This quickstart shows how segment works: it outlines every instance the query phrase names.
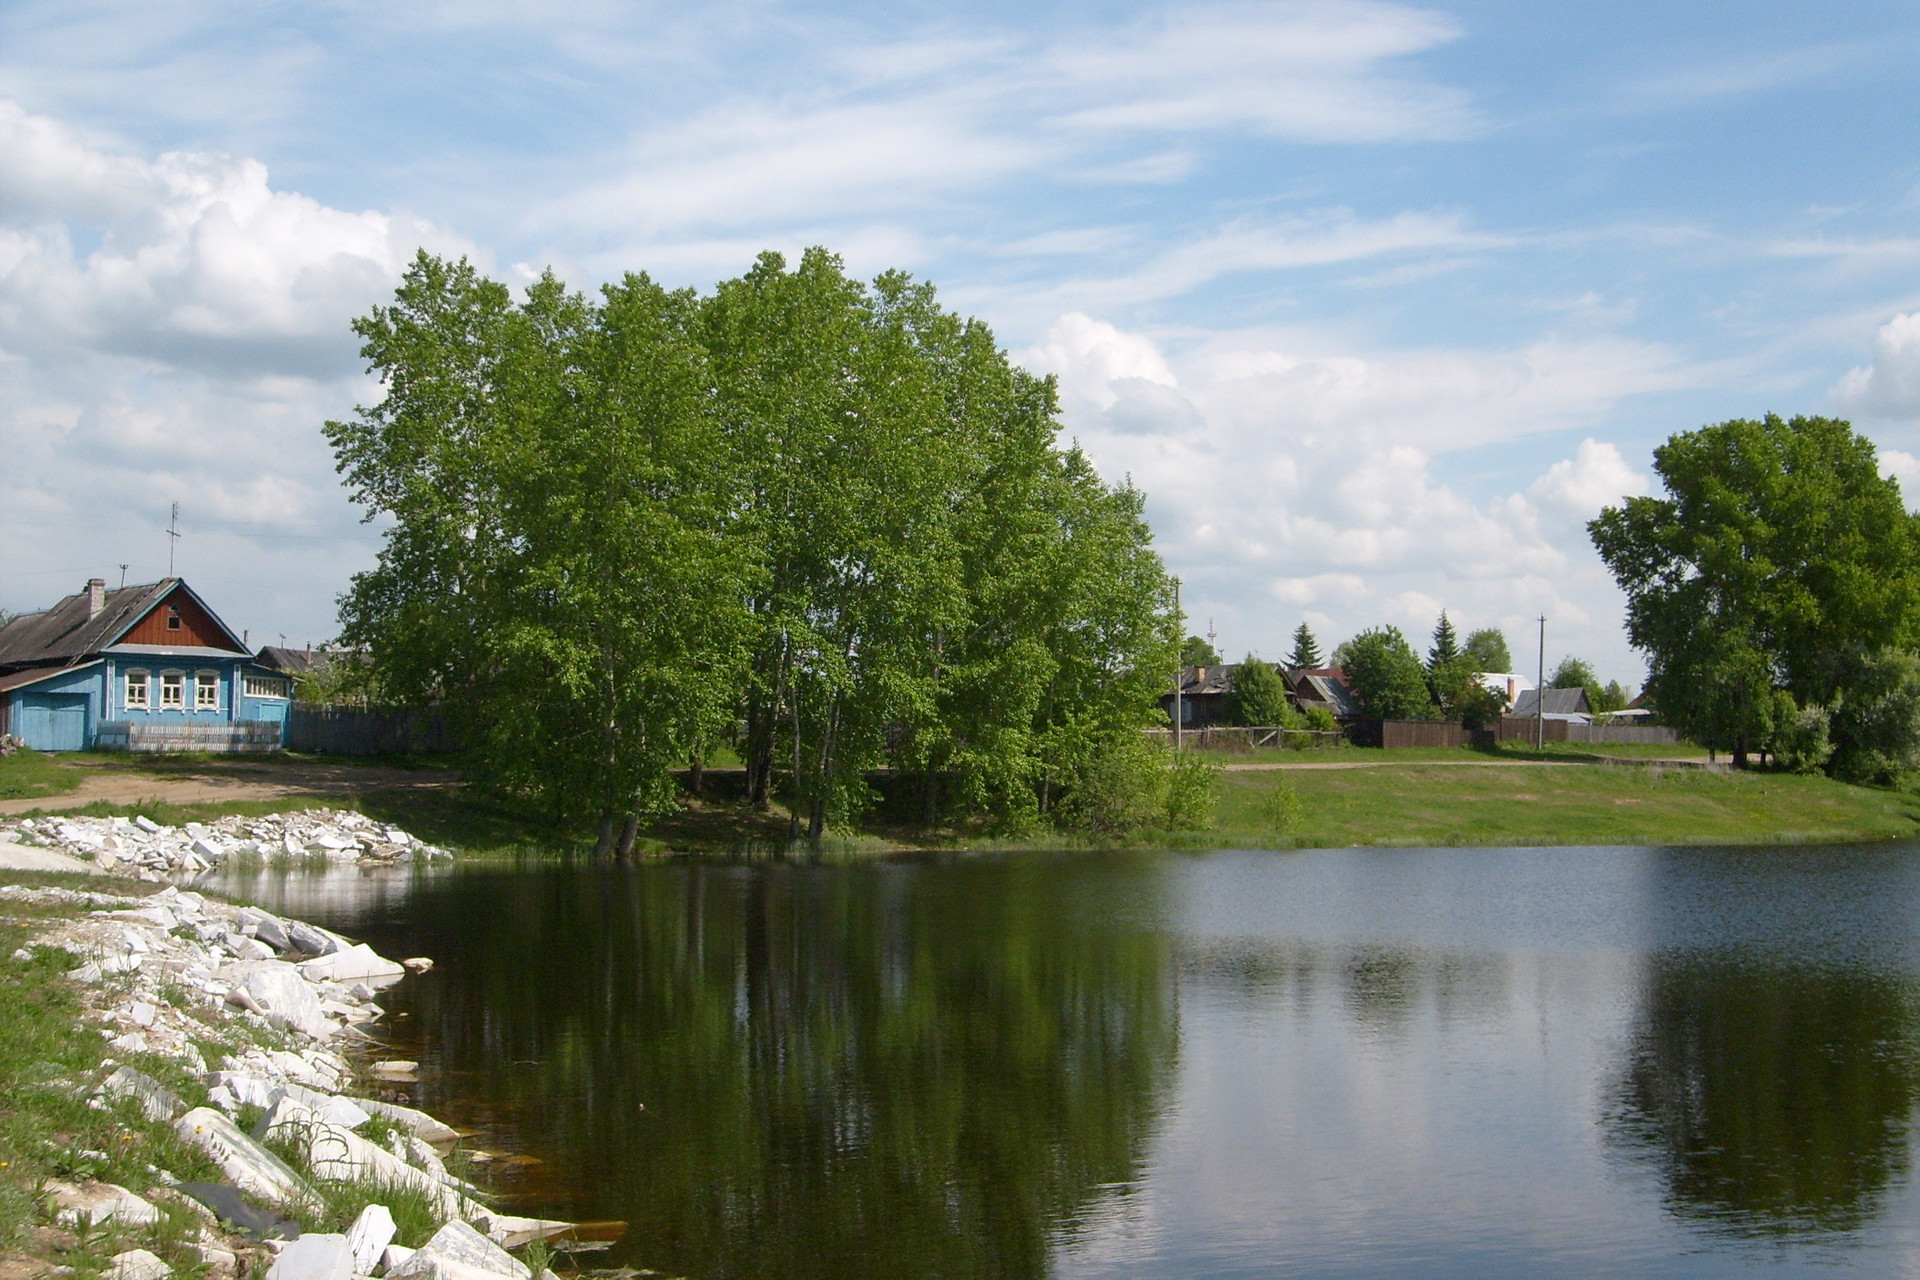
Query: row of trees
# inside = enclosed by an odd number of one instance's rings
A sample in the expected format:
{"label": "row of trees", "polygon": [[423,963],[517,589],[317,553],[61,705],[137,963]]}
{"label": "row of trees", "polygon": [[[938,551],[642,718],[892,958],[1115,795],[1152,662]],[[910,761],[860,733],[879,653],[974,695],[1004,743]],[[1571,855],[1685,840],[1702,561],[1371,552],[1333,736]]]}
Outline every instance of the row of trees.
{"label": "row of trees", "polygon": [[357,576],[342,602],[345,642],[368,649],[387,698],[441,704],[464,732],[480,780],[544,802],[555,815],[597,818],[604,851],[677,802],[670,771],[703,759],[740,724],[750,799],[761,807],[784,784],[797,834],[814,838],[867,803],[866,774],[883,763],[921,776],[928,820],[942,801],[1015,825],[1058,811],[1109,754],[1137,743],[1179,651],[1170,580],[1153,549],[1137,489],[1105,485],[1079,450],[1056,447],[1056,387],[1012,365],[985,325],[942,310],[930,286],[891,272],[865,286],[817,248],[792,267],[774,253],[704,297],[632,274],[588,298],[546,275],[520,300],[466,263],[419,255],[394,298],[354,324],[386,396],[325,430],[357,502],[390,521],[377,568]]}
{"label": "row of trees", "polygon": [[1789,768],[1822,769],[1851,780],[1885,779],[1920,766],[1920,519],[1908,511],[1896,481],[1882,475],[1873,445],[1842,420],[1769,415],[1761,420],[1734,420],[1675,435],[1654,452],[1654,465],[1666,491],[1608,508],[1588,526],[1595,545],[1627,596],[1627,631],[1649,660],[1648,695],[1662,719],[1700,742],[1731,751],[1738,765],[1763,752]]}

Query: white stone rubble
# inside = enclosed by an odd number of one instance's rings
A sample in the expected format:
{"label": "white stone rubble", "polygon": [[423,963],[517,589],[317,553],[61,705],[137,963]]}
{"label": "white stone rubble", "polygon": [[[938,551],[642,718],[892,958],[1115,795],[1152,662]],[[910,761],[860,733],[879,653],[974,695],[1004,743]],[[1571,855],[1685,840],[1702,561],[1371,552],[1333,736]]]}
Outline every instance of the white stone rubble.
{"label": "white stone rubble", "polygon": [[[57,816],[0,823],[0,844],[24,846],[51,851],[46,867],[21,865],[19,869],[75,870],[60,857],[75,858],[92,867],[127,874],[159,875],[202,872],[235,858],[302,861],[312,858],[363,864],[401,864],[452,858],[450,852],[419,840],[407,832],[352,811],[310,810],[257,817],[229,816],[208,824],[190,823],[180,828],[165,826],[143,816],[132,819]],[[261,942],[278,950],[288,950],[287,939],[262,933]],[[13,859],[33,856],[24,848]]]}

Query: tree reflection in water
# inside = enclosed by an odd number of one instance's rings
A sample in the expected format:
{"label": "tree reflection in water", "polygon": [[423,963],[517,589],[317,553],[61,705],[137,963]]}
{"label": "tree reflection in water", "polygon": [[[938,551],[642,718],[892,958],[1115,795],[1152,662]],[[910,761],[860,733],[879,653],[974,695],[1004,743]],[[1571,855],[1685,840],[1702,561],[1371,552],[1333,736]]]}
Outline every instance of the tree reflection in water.
{"label": "tree reflection in water", "polygon": [[559,1155],[582,1176],[554,1187],[553,1209],[628,1220],[631,1262],[697,1276],[1042,1276],[1052,1244],[1116,1185],[1133,1182],[1176,1066],[1178,1027],[1170,944],[1151,920],[1134,929],[1113,921],[1152,910],[1158,872],[1081,877],[1032,858],[942,864],[935,893],[911,862],[848,868],[694,865],[637,872],[471,875],[433,889],[416,910],[461,925],[442,945],[460,955],[412,1005],[445,1070],[446,1107],[457,1114],[462,1093],[502,1101],[529,1150]]}
{"label": "tree reflection in water", "polygon": [[1866,970],[1824,971],[1715,958],[1666,955],[1654,957],[1608,1129],[1618,1149],[1655,1165],[1664,1183],[1667,1207],[1676,1216],[1744,1234],[1832,1233],[1858,1229],[1878,1213],[1883,1193],[1908,1170],[1910,1118],[1920,1084],[1920,1053],[1916,1053],[1916,991],[1911,980]]}

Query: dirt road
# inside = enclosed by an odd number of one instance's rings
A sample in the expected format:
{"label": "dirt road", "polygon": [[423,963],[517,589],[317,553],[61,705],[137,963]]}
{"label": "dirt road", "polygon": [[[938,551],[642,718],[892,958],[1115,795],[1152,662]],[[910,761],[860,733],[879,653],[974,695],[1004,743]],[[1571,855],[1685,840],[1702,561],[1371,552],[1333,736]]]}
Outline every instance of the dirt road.
{"label": "dirt road", "polygon": [[461,780],[457,771],[444,769],[404,769],[385,766],[359,766],[327,762],[241,759],[193,764],[158,763],[150,770],[125,762],[72,764],[85,774],[76,790],[57,795],[0,801],[0,815],[75,809],[97,801],[131,805],[150,800],[173,804],[202,804],[229,801],[278,800],[294,797],[337,798],[374,791],[437,789],[454,786]]}

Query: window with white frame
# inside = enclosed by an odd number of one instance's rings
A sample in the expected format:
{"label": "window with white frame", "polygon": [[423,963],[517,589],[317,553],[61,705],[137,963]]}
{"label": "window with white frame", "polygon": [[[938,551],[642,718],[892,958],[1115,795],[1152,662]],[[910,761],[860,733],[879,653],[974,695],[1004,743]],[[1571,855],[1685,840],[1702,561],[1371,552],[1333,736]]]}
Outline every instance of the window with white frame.
{"label": "window with white frame", "polygon": [[139,709],[144,710],[150,708],[150,673],[143,669],[125,671],[125,676],[123,706],[127,709]]}
{"label": "window with white frame", "polygon": [[184,709],[184,693],[185,675],[180,672],[162,672],[161,679],[160,708],[165,709]]}
{"label": "window with white frame", "polygon": [[219,706],[219,673],[212,671],[201,671],[196,673],[195,682],[195,698],[194,705],[196,710],[216,710]]}
{"label": "window with white frame", "polygon": [[284,678],[251,674],[247,674],[244,681],[245,692],[247,697],[285,699],[289,697],[288,683]]}

